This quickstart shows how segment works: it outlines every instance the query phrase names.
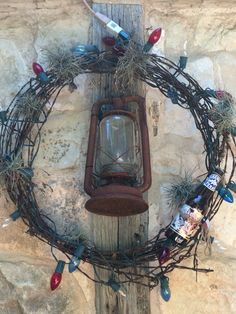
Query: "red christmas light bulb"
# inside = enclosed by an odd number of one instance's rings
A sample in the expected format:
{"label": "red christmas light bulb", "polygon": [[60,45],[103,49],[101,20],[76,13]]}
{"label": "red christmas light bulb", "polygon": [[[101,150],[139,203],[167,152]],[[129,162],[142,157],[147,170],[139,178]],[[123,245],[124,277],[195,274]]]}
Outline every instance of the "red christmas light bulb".
{"label": "red christmas light bulb", "polygon": [[55,290],[59,285],[61,281],[62,277],[62,274],[60,273],[54,272],[54,273],[51,278],[50,284],[51,290]]}
{"label": "red christmas light bulb", "polygon": [[149,44],[154,45],[156,43],[157,43],[161,36],[162,30],[161,28],[158,28],[154,30],[149,37],[148,42]]}
{"label": "red christmas light bulb", "polygon": [[158,257],[158,258],[160,265],[161,265],[168,261],[170,257],[170,252],[169,248],[165,247],[163,247]]}
{"label": "red christmas light bulb", "polygon": [[34,62],[32,65],[33,70],[36,75],[39,75],[40,73],[44,72],[44,71],[43,67],[39,64]]}
{"label": "red christmas light bulb", "polygon": [[215,90],[216,97],[219,99],[223,98],[225,96],[225,92],[221,90],[217,90],[216,92]]}
{"label": "red christmas light bulb", "polygon": [[114,37],[107,36],[102,38],[103,43],[107,46],[111,46],[110,47],[115,45],[116,42]]}
{"label": "red christmas light bulb", "polygon": [[51,278],[50,283],[51,290],[55,290],[60,284],[62,278],[62,274],[64,269],[65,263],[64,261],[59,260],[56,268],[54,273],[53,274]]}

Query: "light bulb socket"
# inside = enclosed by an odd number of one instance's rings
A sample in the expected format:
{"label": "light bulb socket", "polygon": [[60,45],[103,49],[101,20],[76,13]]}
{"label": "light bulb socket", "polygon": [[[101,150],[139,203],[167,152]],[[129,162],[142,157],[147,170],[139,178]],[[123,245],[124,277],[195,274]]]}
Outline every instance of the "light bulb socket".
{"label": "light bulb socket", "polygon": [[78,267],[80,263],[80,260],[79,260],[74,257],[72,257],[68,266],[69,273],[71,273],[75,271]]}
{"label": "light bulb socket", "polygon": [[170,86],[167,92],[167,95],[171,100],[173,104],[178,104],[178,94],[175,88]]}
{"label": "light bulb socket", "polygon": [[205,91],[206,95],[212,97],[216,97],[216,91],[212,89],[208,88],[206,88]]}
{"label": "light bulb socket", "polygon": [[82,258],[81,257],[85,249],[85,247],[83,243],[80,243],[76,249],[73,255],[78,258]]}
{"label": "light bulb socket", "polygon": [[40,72],[37,77],[42,83],[47,83],[49,80],[49,78],[45,72]]}
{"label": "light bulb socket", "polygon": [[11,214],[10,213],[10,218],[14,221],[16,221],[21,215],[21,213],[19,209],[18,209],[15,211]]}
{"label": "light bulb socket", "polygon": [[153,46],[154,45],[148,42],[144,45],[143,50],[143,52],[147,52],[146,53],[150,51],[152,48]]}
{"label": "light bulb socket", "polygon": [[228,183],[228,188],[232,191],[236,193],[236,183],[234,181],[230,181],[229,185]]}
{"label": "light bulb socket", "polygon": [[110,286],[113,290],[113,291],[118,292],[120,290],[121,286],[119,283],[114,280],[115,279],[110,278],[107,283],[109,287]]}
{"label": "light bulb socket", "polygon": [[186,68],[188,57],[186,56],[180,56],[179,61],[179,65],[180,69],[184,70]]}
{"label": "light bulb socket", "polygon": [[123,41],[129,41],[130,37],[128,33],[123,30],[121,30],[118,35]]}
{"label": "light bulb socket", "polygon": [[169,278],[167,276],[163,275],[161,275],[160,280],[161,288],[164,288],[162,289],[167,288],[169,287]]}
{"label": "light bulb socket", "polygon": [[65,265],[65,262],[61,260],[59,260],[55,270],[55,273],[62,273],[64,269]]}
{"label": "light bulb socket", "polygon": [[170,249],[174,246],[175,246],[175,245],[174,241],[170,238],[168,238],[162,243],[162,247],[166,247]]}

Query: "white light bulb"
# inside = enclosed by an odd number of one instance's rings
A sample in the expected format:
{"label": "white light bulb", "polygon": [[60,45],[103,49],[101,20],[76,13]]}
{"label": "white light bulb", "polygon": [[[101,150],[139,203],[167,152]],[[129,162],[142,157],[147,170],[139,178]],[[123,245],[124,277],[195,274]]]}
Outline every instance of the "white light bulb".
{"label": "white light bulb", "polygon": [[1,222],[1,227],[4,228],[8,226],[12,220],[10,217],[5,219],[4,219],[2,223]]}

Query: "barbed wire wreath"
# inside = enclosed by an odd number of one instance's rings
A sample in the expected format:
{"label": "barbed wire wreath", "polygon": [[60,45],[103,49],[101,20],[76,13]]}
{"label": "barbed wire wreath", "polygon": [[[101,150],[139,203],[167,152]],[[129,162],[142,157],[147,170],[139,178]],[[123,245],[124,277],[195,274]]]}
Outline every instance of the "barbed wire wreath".
{"label": "barbed wire wreath", "polygon": [[[122,283],[132,282],[153,288],[160,283],[161,278],[176,268],[191,269],[197,271],[208,272],[213,270],[198,268],[197,257],[197,250],[200,239],[201,225],[194,236],[190,238],[185,246],[176,246],[171,249],[169,259],[164,263],[160,263],[159,256],[166,238],[165,233],[168,226],[161,229],[156,236],[143,245],[116,251],[100,251],[93,243],[81,237],[76,240],[70,240],[57,232],[56,224],[41,211],[35,196],[36,185],[33,181],[33,164],[40,147],[41,131],[51,112],[62,89],[68,85],[71,91],[76,88],[74,81],[75,77],[83,73],[113,73],[119,86],[127,86],[134,78],[143,81],[153,88],[157,88],[175,104],[191,112],[197,128],[201,133],[204,143],[205,163],[208,174],[218,166],[227,173],[226,189],[231,183],[235,168],[235,126],[234,122],[235,110],[232,96],[228,93],[204,89],[188,74],[183,71],[183,66],[176,64],[164,57],[143,52],[142,48],[137,44],[132,42],[122,50],[116,51],[112,50],[100,51],[96,49],[87,49],[85,44],[83,54],[75,49],[57,49],[52,52],[47,52],[48,64],[48,69],[46,73],[39,64],[34,64],[34,70],[38,77],[29,80],[19,91],[6,110],[0,112],[1,125],[0,136],[0,171],[10,197],[18,210],[11,216],[14,221],[19,215],[28,227],[28,233],[62,252],[73,262],[74,252],[79,249],[80,255],[77,259],[76,267],[89,278],[96,282],[110,286],[115,291],[119,291]],[[222,197],[214,195],[210,202],[207,217],[210,221],[215,216],[222,202]],[[80,259],[93,265],[95,272],[95,279],[78,267]],[[97,268],[109,270],[111,275],[107,280],[99,277]],[[193,258],[193,267],[179,265],[182,261],[189,258]],[[129,72],[123,73],[125,67]]]}

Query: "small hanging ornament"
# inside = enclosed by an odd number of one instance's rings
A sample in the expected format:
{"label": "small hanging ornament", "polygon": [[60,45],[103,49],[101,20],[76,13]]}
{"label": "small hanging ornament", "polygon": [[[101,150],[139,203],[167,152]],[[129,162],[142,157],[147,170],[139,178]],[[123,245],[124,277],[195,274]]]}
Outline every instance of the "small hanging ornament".
{"label": "small hanging ornament", "polygon": [[234,201],[233,195],[232,194],[226,187],[222,186],[221,186],[218,191],[218,193],[223,200],[229,203],[233,203]]}
{"label": "small hanging ornament", "polygon": [[144,46],[143,51],[145,52],[149,52],[154,45],[155,44],[158,42],[161,36],[162,30],[161,28],[158,28],[154,30],[149,37],[147,42]]}
{"label": "small hanging ornament", "polygon": [[62,274],[65,266],[65,262],[61,260],[59,260],[54,273],[53,274],[51,278],[50,284],[51,290],[55,290],[60,284],[62,278]]}
{"label": "small hanging ornament", "polygon": [[37,76],[37,77],[41,82],[46,83],[49,81],[49,78],[43,68],[40,64],[34,62],[32,65],[33,70],[34,72]]}
{"label": "small hanging ornament", "polygon": [[81,242],[75,251],[72,257],[68,266],[69,272],[71,273],[75,271],[79,265],[81,260],[82,255],[85,249],[85,247]]}
{"label": "small hanging ornament", "polygon": [[166,276],[162,275],[160,278],[160,293],[164,301],[169,301],[171,296],[171,292],[169,286],[169,278]]}

